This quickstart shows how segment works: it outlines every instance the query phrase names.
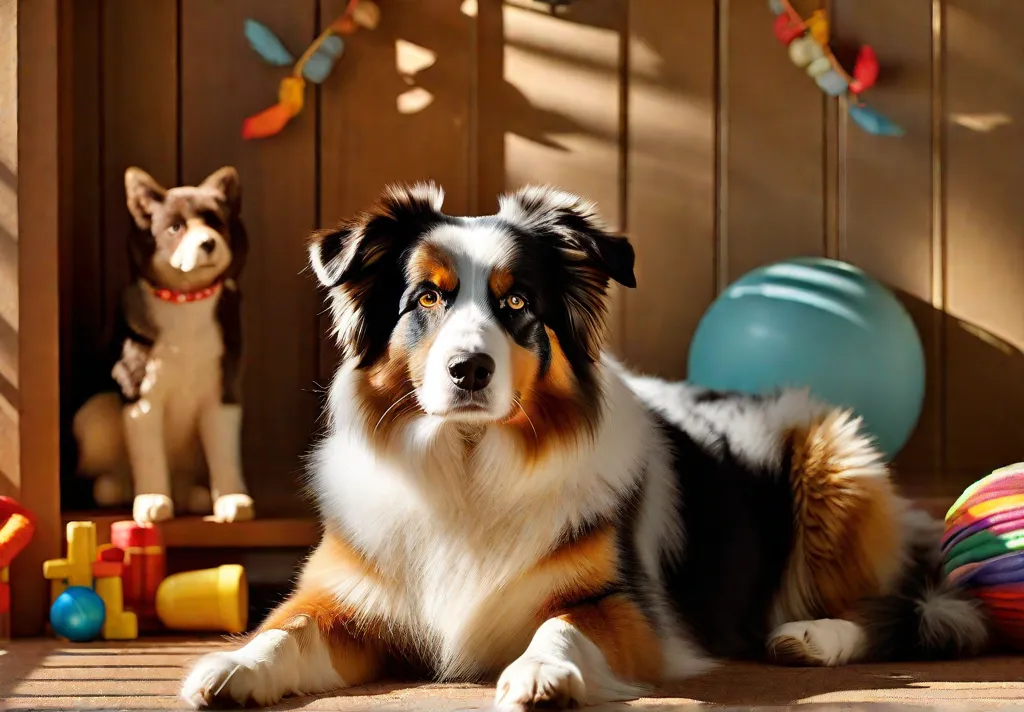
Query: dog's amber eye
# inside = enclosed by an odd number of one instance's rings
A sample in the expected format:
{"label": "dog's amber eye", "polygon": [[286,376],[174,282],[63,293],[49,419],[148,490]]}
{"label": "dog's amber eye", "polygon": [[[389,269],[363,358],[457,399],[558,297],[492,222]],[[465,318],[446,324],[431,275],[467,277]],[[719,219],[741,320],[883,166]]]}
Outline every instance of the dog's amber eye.
{"label": "dog's amber eye", "polygon": [[183,222],[175,222],[169,229],[170,234],[175,234],[179,232],[184,229],[185,225]]}
{"label": "dog's amber eye", "polygon": [[526,305],[526,300],[521,296],[517,294],[513,294],[506,298],[506,305],[511,309],[517,311],[523,309]]}
{"label": "dog's amber eye", "polygon": [[420,296],[418,301],[421,306],[425,308],[432,308],[438,304],[440,300],[438,293],[434,291],[429,291],[424,293]]}

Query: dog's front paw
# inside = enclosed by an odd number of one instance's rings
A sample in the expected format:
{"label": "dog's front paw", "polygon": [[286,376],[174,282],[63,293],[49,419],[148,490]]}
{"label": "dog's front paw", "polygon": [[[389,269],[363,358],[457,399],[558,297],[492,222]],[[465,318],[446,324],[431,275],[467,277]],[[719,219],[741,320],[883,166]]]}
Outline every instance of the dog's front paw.
{"label": "dog's front paw", "polygon": [[256,514],[253,500],[247,494],[237,493],[235,494],[227,494],[219,496],[214,503],[213,507],[215,519],[219,522],[236,522],[252,520]]}
{"label": "dog's front paw", "polygon": [[495,699],[496,707],[507,709],[529,709],[539,704],[552,705],[558,708],[582,706],[586,701],[586,692],[583,677],[579,668],[570,662],[547,657],[524,655],[508,666],[499,678]]}
{"label": "dog's front paw", "polygon": [[171,519],[174,515],[174,506],[172,501],[168,496],[160,494],[140,494],[135,497],[133,503],[133,519],[140,524],[145,524],[159,522]]}
{"label": "dog's front paw", "polygon": [[283,695],[273,687],[274,678],[266,662],[253,661],[235,652],[218,652],[206,655],[200,659],[184,681],[180,696],[195,709],[229,706],[244,706],[251,703],[263,706],[272,704],[280,700]]}

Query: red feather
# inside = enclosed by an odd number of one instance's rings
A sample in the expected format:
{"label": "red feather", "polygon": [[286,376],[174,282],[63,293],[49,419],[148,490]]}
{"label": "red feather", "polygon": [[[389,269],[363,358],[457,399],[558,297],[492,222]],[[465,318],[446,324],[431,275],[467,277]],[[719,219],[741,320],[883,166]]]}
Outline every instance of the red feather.
{"label": "red feather", "polygon": [[869,46],[865,45],[860,50],[853,74],[854,79],[850,86],[850,90],[856,94],[862,93],[874,85],[877,81],[879,73],[879,65],[877,56],[873,49]]}
{"label": "red feather", "polygon": [[781,43],[788,46],[791,42],[802,34],[805,30],[804,24],[793,21],[787,14],[782,14],[777,17],[774,23],[774,34]]}

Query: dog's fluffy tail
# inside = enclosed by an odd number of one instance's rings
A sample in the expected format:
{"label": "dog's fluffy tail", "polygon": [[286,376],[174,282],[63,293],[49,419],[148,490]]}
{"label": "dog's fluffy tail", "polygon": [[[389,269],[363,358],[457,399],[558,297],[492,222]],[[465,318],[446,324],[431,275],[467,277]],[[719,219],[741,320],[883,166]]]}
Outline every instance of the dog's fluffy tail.
{"label": "dog's fluffy tail", "polygon": [[892,593],[867,601],[862,611],[868,634],[869,659],[898,661],[958,658],[978,654],[985,648],[991,638],[988,624],[979,602],[946,582],[942,574],[939,546],[940,525],[923,512],[912,511],[905,514],[908,531],[908,560],[899,582]]}
{"label": "dog's fluffy tail", "polygon": [[[885,461],[864,432],[860,420],[847,412],[833,411],[791,437],[796,555],[790,568],[787,590],[799,592],[796,601],[816,601],[818,611],[834,616],[850,615],[867,630],[868,660],[916,660],[955,657],[981,652],[989,638],[985,617],[978,603],[945,582],[941,567],[942,524],[924,512],[916,510],[895,492]],[[789,620],[813,617],[791,605]]]}

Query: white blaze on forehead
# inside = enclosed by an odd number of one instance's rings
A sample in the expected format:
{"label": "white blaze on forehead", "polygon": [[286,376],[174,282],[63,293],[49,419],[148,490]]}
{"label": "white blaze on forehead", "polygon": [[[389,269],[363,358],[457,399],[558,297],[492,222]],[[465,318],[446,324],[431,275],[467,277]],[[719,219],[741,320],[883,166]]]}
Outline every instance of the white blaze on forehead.
{"label": "white blaze on forehead", "polygon": [[486,291],[492,270],[509,265],[515,254],[515,244],[511,234],[497,226],[485,224],[470,219],[460,225],[442,225],[429,232],[425,237],[425,241],[436,246],[452,257],[456,265],[460,287],[457,303],[464,301],[464,296],[476,300],[488,300]]}
{"label": "white blaze on forehead", "polygon": [[217,235],[211,228],[204,226],[195,226],[187,229],[171,255],[169,262],[172,267],[183,272],[189,272],[201,263],[207,263],[206,254],[201,245],[209,239],[213,238]]}
{"label": "white blaze on forehead", "polygon": [[449,255],[454,263],[459,286],[454,302],[447,307],[444,320],[431,346],[424,371],[423,384],[417,391],[418,403],[429,413],[442,413],[451,407],[457,395],[448,372],[448,365],[453,357],[467,353],[486,353],[494,360],[493,376],[488,387],[488,417],[495,419],[506,416],[513,404],[511,353],[507,336],[493,313],[489,283],[493,271],[509,264],[514,255],[515,244],[511,235],[496,225],[470,219],[460,224],[439,226],[424,236],[424,240]]}

